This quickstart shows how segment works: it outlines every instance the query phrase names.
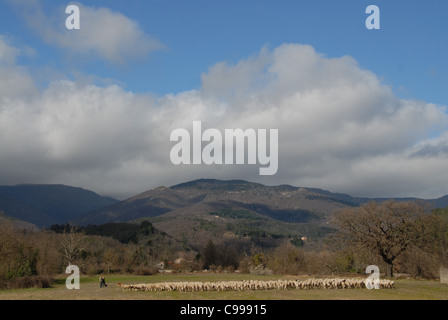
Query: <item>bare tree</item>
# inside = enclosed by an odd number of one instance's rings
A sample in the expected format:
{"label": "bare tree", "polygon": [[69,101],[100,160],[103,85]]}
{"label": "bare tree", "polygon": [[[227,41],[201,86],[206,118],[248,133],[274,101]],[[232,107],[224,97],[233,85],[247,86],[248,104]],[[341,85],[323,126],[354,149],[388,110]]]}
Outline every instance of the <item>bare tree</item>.
{"label": "bare tree", "polygon": [[62,242],[62,253],[64,258],[69,265],[71,265],[79,258],[81,253],[83,249],[82,246],[82,242],[84,239],[84,235],[78,232],[77,233],[78,227],[76,226],[69,226],[69,230],[64,232],[64,236]]}
{"label": "bare tree", "polygon": [[370,202],[360,207],[352,208],[346,208],[339,211],[334,216],[333,223],[338,230],[336,240],[356,250],[369,250],[380,255],[387,266],[386,273],[387,276],[393,276],[393,265],[396,258],[411,247],[423,247],[425,243],[431,236],[431,230],[433,230],[428,222],[429,215],[425,211],[424,207],[415,202],[405,202],[387,201],[382,203]]}
{"label": "bare tree", "polygon": [[110,271],[111,267],[116,260],[118,260],[117,253],[116,255],[116,250],[112,249],[113,248],[109,248],[104,251],[102,261],[106,264],[107,268],[107,273],[110,274]]}

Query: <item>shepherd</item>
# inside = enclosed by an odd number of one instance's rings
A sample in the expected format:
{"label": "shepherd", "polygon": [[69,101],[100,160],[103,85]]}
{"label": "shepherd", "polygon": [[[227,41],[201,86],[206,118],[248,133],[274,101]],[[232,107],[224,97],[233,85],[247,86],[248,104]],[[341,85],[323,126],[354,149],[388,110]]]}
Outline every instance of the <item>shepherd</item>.
{"label": "shepherd", "polygon": [[107,285],[105,281],[105,278],[102,274],[99,278],[100,284],[100,288],[105,287],[107,287]]}

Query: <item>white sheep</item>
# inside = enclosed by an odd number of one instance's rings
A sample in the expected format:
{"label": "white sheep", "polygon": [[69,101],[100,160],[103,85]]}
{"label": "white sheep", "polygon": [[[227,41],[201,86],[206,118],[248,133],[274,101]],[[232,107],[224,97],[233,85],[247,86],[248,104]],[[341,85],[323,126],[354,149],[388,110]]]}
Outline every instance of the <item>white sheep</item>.
{"label": "white sheep", "polygon": [[[267,290],[280,290],[297,289],[301,290],[320,289],[360,289],[366,287],[364,279],[347,279],[331,278],[329,279],[309,279],[301,281],[299,280],[269,280],[265,281],[257,280],[228,281],[208,282],[169,282],[161,283],[141,284],[127,285],[120,283],[117,284],[125,291],[186,291],[190,292],[197,291],[222,291]],[[394,288],[394,281],[386,280],[380,280],[380,288],[386,289],[390,289]]]}

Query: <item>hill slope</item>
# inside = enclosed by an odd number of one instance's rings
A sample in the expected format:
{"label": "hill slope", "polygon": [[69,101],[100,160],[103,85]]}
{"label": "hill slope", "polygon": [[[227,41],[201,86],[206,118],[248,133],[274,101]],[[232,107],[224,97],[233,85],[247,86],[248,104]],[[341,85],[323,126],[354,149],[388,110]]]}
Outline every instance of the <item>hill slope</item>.
{"label": "hill slope", "polygon": [[331,213],[336,209],[349,205],[359,205],[354,201],[349,201],[341,196],[337,197],[330,194],[321,194],[305,189],[285,185],[273,187],[260,184],[237,180],[226,181],[201,179],[169,187],[161,187],[151,190],[112,205],[89,212],[81,220],[81,224],[94,223],[102,223],[114,221],[129,221],[145,217],[155,217],[179,210],[186,213],[199,210],[200,205],[204,206],[213,211],[228,208],[246,210],[278,221],[304,223],[321,218]]}
{"label": "hill slope", "polygon": [[62,185],[17,185],[15,186],[0,186],[0,210],[10,217],[18,218],[25,221],[35,224],[41,227],[76,220],[79,216],[95,209],[109,205],[119,201],[111,198],[101,196],[91,191],[79,188]]}
{"label": "hill slope", "polygon": [[[201,179],[167,187],[161,187],[150,190],[128,199],[88,213],[78,221],[82,224],[98,224],[112,222],[124,222],[148,218],[155,227],[180,241],[186,242],[194,248],[199,250],[210,238],[217,243],[227,242],[240,245],[250,245],[255,242],[264,246],[275,246],[276,242],[288,239],[296,243],[303,237],[310,239],[319,239],[329,232],[328,220],[334,211],[349,206],[358,206],[370,200],[388,200],[384,199],[357,198],[346,194],[333,193],[322,189],[296,187],[288,185],[270,186],[239,180],[228,181],[208,179]],[[445,198],[429,201],[433,204],[443,205]],[[411,200],[414,198],[403,198],[398,200]]]}
{"label": "hill slope", "polygon": [[288,185],[270,186],[238,180],[227,181],[206,179],[201,179],[168,187],[160,187],[143,193],[107,207],[95,210],[82,217],[80,224],[98,224],[110,222],[124,222],[139,219],[149,218],[156,228],[181,241],[185,241],[198,251],[210,238],[217,243],[228,242],[236,243],[240,246],[250,246],[254,241],[263,246],[273,246],[286,239],[296,241],[302,237],[320,238],[328,232],[327,219],[334,211],[349,205],[358,205],[359,203],[349,196],[309,190]]}
{"label": "hill slope", "polygon": [[[329,232],[328,220],[334,211],[349,206],[358,206],[370,200],[387,200],[383,199],[359,198],[315,188],[301,188],[288,185],[270,186],[239,180],[228,181],[207,179],[201,179],[167,187],[159,187],[139,194],[123,201],[100,196],[91,191],[62,185],[34,185],[0,186],[0,210],[6,215],[43,227],[70,222],[82,225],[99,225],[112,222],[136,222],[148,219],[158,229],[177,240],[198,249],[209,239],[219,242],[229,242],[248,245],[255,243],[268,246],[287,239],[297,244],[302,237],[310,239],[319,239]],[[448,196],[426,201],[435,207],[446,207],[448,203]],[[413,198],[403,198],[398,200],[417,200]]]}

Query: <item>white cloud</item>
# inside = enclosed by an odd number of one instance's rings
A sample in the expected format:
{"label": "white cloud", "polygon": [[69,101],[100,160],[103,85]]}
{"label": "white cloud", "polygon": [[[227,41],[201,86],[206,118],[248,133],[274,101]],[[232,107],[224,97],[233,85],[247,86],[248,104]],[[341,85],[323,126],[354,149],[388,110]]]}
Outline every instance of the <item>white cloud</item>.
{"label": "white cloud", "polygon": [[20,54],[19,50],[11,45],[6,37],[2,35],[0,35],[0,65],[10,65],[15,63],[16,61],[16,57]]}
{"label": "white cloud", "polygon": [[32,77],[30,77],[25,68],[16,65],[17,58],[21,54],[21,50],[13,46],[5,36],[1,35],[0,36],[0,101],[5,100],[9,101],[15,98],[28,98],[35,93],[35,89]]}
{"label": "white cloud", "polygon": [[17,12],[24,17],[29,26],[49,44],[63,49],[66,53],[78,57],[90,57],[104,59],[109,62],[123,64],[133,60],[146,58],[151,53],[165,47],[160,41],[143,31],[137,22],[119,13],[103,7],[98,8],[76,3],[80,10],[81,29],[77,30],[68,30],[65,26],[65,20],[70,16],[64,12],[67,5],[58,7],[57,14],[49,15],[42,11],[42,4],[37,0],[8,0],[17,8]]}
{"label": "white cloud", "polygon": [[137,59],[146,57],[152,52],[163,48],[163,45],[157,40],[149,35],[144,33],[137,22],[128,18],[120,13],[114,12],[107,8],[95,8],[82,5],[79,5],[82,17],[82,26],[80,30],[74,31],[65,30],[54,39],[54,43],[75,53],[91,53],[112,62],[121,63]]}
{"label": "white cloud", "polygon": [[[445,108],[427,102],[400,99],[371,72],[360,68],[351,57],[329,59],[305,45],[286,44],[272,50],[264,48],[258,54],[234,64],[219,62],[203,75],[202,89],[157,97],[147,94],[133,94],[116,85],[101,87],[84,82],[56,81],[32,100],[28,99],[29,86],[18,87],[18,91],[0,91],[0,182],[5,183],[62,183],[89,188],[103,194],[124,197],[161,185],[170,185],[199,178],[245,179],[272,185],[286,183],[298,186],[319,187],[360,196],[411,196],[436,197],[446,193],[446,181],[448,177],[448,132],[444,131],[448,122]],[[265,128],[279,129],[279,170],[276,176],[262,177],[258,175],[259,166],[173,166],[168,155],[174,143],[169,141],[171,130],[178,128],[191,129],[193,120],[202,120],[203,129]],[[29,75],[15,63],[16,49],[0,37],[0,57],[5,57],[10,71],[32,81]],[[0,72],[0,83],[7,81],[8,74]]]}

